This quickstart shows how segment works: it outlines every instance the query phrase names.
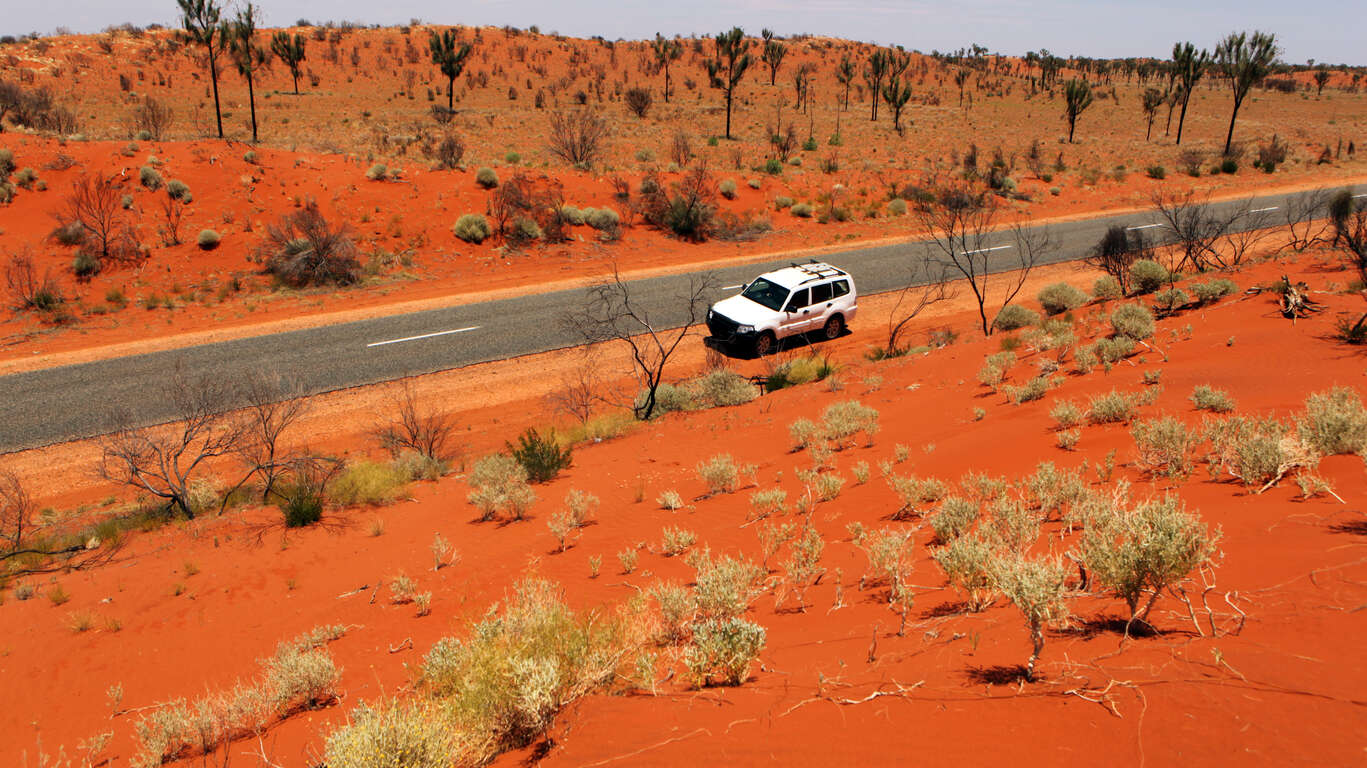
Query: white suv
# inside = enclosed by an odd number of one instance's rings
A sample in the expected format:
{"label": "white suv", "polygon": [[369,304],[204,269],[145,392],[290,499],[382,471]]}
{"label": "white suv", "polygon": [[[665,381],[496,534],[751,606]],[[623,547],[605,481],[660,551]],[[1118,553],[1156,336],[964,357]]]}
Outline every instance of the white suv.
{"label": "white suv", "polygon": [[727,345],[738,344],[748,346],[759,356],[773,352],[781,339],[816,331],[827,340],[837,338],[854,318],[857,310],[857,295],[852,277],[845,271],[826,263],[813,262],[784,268],[763,274],[744,286],[740,294],[713,304],[707,315],[707,325],[713,340]]}

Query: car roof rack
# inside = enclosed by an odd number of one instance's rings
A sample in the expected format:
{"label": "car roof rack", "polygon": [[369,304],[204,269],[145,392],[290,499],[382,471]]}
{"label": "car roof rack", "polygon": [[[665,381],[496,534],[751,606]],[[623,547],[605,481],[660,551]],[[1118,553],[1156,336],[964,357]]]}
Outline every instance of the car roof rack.
{"label": "car roof rack", "polygon": [[809,275],[808,279],[803,280],[799,285],[819,279],[842,276],[848,276],[845,271],[824,262],[811,261],[803,264],[790,263],[791,267]]}

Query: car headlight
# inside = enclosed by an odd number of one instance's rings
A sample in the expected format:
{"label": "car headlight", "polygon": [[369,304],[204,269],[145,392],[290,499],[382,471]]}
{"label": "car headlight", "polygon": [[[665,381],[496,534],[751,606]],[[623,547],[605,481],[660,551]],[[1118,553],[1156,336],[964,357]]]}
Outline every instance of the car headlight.
{"label": "car headlight", "polygon": [[755,327],[752,325],[738,325],[736,332],[744,334],[747,333],[752,333],[755,331]]}
{"label": "car headlight", "polygon": [[709,309],[707,316],[707,320],[711,320],[715,317],[715,313],[713,310]]}

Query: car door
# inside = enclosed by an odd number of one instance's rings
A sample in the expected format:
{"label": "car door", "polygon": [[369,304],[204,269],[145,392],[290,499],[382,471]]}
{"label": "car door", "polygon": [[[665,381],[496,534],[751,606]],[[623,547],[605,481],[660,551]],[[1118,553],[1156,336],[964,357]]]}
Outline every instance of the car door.
{"label": "car door", "polygon": [[800,288],[793,292],[784,306],[784,310],[779,321],[779,337],[789,337],[806,331],[810,325],[809,288]]}
{"label": "car door", "polygon": [[811,312],[809,324],[807,331],[819,330],[824,327],[833,310],[834,303],[833,288],[830,282],[811,285],[810,306]]}

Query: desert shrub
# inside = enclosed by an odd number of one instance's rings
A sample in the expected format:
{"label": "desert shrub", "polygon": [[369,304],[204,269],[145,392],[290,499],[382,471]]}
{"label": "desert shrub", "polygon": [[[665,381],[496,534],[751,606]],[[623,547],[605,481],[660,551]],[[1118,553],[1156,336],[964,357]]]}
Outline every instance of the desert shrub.
{"label": "desert shrub", "polygon": [[1164,179],[1166,175],[1166,170],[1164,166],[1160,165],[1154,165],[1146,168],[1146,175],[1150,178],[1158,180]]}
{"label": "desert shrub", "polygon": [[285,284],[296,287],[315,285],[349,285],[359,281],[361,269],[357,250],[350,228],[345,225],[331,227],[313,201],[309,201],[304,207],[283,216],[277,223],[268,226],[266,236],[256,250],[255,258],[266,265],[266,270]]}
{"label": "desert shrub", "polygon": [[1205,282],[1195,283],[1190,286],[1197,302],[1203,305],[1212,303],[1237,292],[1239,286],[1230,280],[1222,278],[1217,278]]}
{"label": "desert shrub", "polygon": [[1360,397],[1354,389],[1347,387],[1336,387],[1326,391],[1310,395],[1305,402],[1305,413],[1297,421],[1297,431],[1301,441],[1323,455],[1362,453],[1367,450],[1367,412]]}
{"label": "desert shrub", "polygon": [[279,499],[278,503],[286,526],[290,528],[305,527],[319,521],[322,517],[325,501],[323,490],[312,483],[283,483],[275,489]]}
{"label": "desert shrub", "polygon": [[493,169],[486,167],[482,167],[476,171],[476,183],[480,186],[486,189],[491,189],[499,186],[499,178],[497,174]]}
{"label": "desert shrub", "polygon": [[838,450],[862,431],[870,442],[878,430],[878,411],[857,401],[843,401],[829,405],[823,412],[822,423],[824,436],[832,442]]}
{"label": "desert shrub", "polygon": [[166,185],[166,190],[169,197],[174,200],[187,201],[190,195],[190,189],[187,184],[180,180],[176,179],[172,179]]}
{"label": "desert shrub", "polygon": [[521,519],[536,499],[535,492],[530,488],[528,471],[516,458],[502,454],[493,454],[476,461],[468,481],[472,489],[467,499],[481,511],[483,521],[492,519],[501,511],[506,512],[514,519]]}
{"label": "desert shrub", "polygon": [[585,222],[594,229],[605,232],[615,231],[620,225],[620,218],[616,211],[610,208],[585,209]]}
{"label": "desert shrub", "polygon": [[36,171],[30,167],[25,167],[17,172],[14,177],[14,183],[19,187],[26,190],[31,190],[38,179]]}
{"label": "desert shrub", "polygon": [[897,496],[900,503],[898,510],[893,514],[893,519],[901,519],[915,515],[920,515],[932,505],[941,500],[948,493],[949,488],[944,482],[932,477],[902,476],[889,474],[885,480]]}
{"label": "desert shrub", "polygon": [[1050,415],[1056,422],[1060,429],[1072,428],[1082,422],[1084,415],[1081,409],[1074,402],[1067,400],[1060,400],[1050,411]]}
{"label": "desert shrub", "polygon": [[1108,275],[1104,275],[1096,279],[1093,286],[1093,294],[1097,300],[1107,301],[1122,298],[1124,294],[1123,288],[1119,282],[1115,277]]}
{"label": "desert shrub", "polygon": [[662,627],[658,639],[661,643],[673,645],[682,642],[691,635],[691,624],[696,614],[696,601],[692,590],[673,582],[661,582],[655,584],[648,590],[648,594],[656,602]]}
{"label": "desert shrub", "polygon": [[812,218],[814,209],[811,204],[804,202],[792,204],[790,210],[793,216],[801,218]]}
{"label": "desert shrub", "polygon": [[[616,661],[622,653],[620,624],[595,615],[580,619],[570,610],[558,588],[549,581],[531,578],[518,583],[500,615],[492,612],[474,626],[465,642],[448,637],[437,642],[425,657],[418,676],[418,689],[437,700],[441,720],[462,750],[456,755],[460,764],[483,765],[505,750],[522,747],[536,739],[549,725],[560,708],[608,684],[616,675]],[[386,765],[409,766],[397,760]]]}
{"label": "desert shrub", "polygon": [[1169,416],[1139,420],[1132,425],[1131,432],[1137,453],[1136,463],[1141,470],[1151,475],[1178,478],[1185,478],[1191,473],[1195,448],[1199,440],[1198,436],[1180,420]]}
{"label": "desert shrub", "polygon": [[339,472],[328,487],[328,494],[335,502],[345,505],[368,504],[384,504],[393,501],[408,482],[407,477],[393,465],[363,460],[349,464]]}
{"label": "desert shrub", "polygon": [[993,327],[1001,331],[1008,331],[1038,324],[1041,315],[1021,305],[1008,304],[1000,310],[993,322]]}
{"label": "desert shrub", "polygon": [[1113,390],[1111,392],[1091,398],[1088,409],[1088,421],[1092,424],[1127,423],[1134,418],[1136,406],[1133,396]]}
{"label": "desert shrub", "polygon": [[1058,560],[1032,559],[1018,556],[1000,560],[994,567],[994,582],[1003,595],[1020,610],[1025,620],[1032,642],[1032,654],[1026,666],[1026,680],[1034,680],[1034,669],[1043,648],[1045,638],[1044,629],[1048,626],[1057,625],[1067,620],[1065,569]]}
{"label": "desert shrub", "polygon": [[[1218,530],[1212,534],[1196,515],[1188,513],[1177,497],[1169,496],[1159,500],[1151,500],[1140,504],[1131,510],[1113,504],[1093,515],[1083,534],[1079,554],[1098,585],[1113,592],[1125,602],[1130,612],[1129,621],[1144,620],[1161,592],[1179,582],[1213,555],[1220,536]],[[1140,602],[1147,591],[1149,599],[1141,608]]]}
{"label": "desert shrub", "polygon": [[697,465],[697,473],[707,487],[709,494],[730,493],[735,492],[740,486],[741,474],[753,474],[755,467],[748,465],[744,466],[738,465],[733,457],[728,454],[719,454]]}
{"label": "desert shrub", "polygon": [[[656,418],[672,412],[691,410],[695,408],[694,398],[687,386],[667,383],[662,383],[656,388],[655,399],[655,407],[651,418]],[[649,393],[648,389],[643,388],[638,394],[634,402],[635,410],[639,412],[644,409]]]}
{"label": "desert shrub", "polygon": [[991,387],[994,391],[999,388],[1004,378],[1005,374],[1016,360],[1015,353],[1007,351],[993,354],[986,357],[982,368],[978,371],[977,378],[981,384]]}
{"label": "desert shrub", "polygon": [[154,168],[150,166],[142,166],[139,172],[139,181],[142,186],[154,192],[163,185],[163,178],[159,172]]}
{"label": "desert shrub", "polygon": [[990,546],[975,535],[969,534],[947,539],[947,544],[934,550],[931,555],[944,572],[949,584],[966,595],[969,610],[979,612],[990,606],[997,597],[993,572],[994,554]]}
{"label": "desert shrub", "polygon": [[1235,410],[1235,402],[1226,391],[1213,388],[1208,385],[1197,385],[1189,399],[1197,410],[1205,410],[1220,413],[1227,413]]}
{"label": "desert shrub", "polygon": [[513,223],[513,229],[511,233],[511,239],[522,242],[541,239],[544,233],[538,222],[531,218],[527,217],[518,217]]}
{"label": "desert shrub", "polygon": [[383,766],[402,766],[406,768],[447,768],[457,762],[463,746],[444,718],[438,704],[420,699],[412,701],[396,700],[387,704],[357,706],[348,723],[332,732],[327,738],[325,747],[326,763],[330,768],[379,768]]}
{"label": "desert shrub", "polygon": [[718,187],[720,194],[727,199],[735,199],[737,191],[737,186],[735,181],[730,179],[726,179],[721,181]]}
{"label": "desert shrub", "polygon": [[[1108,364],[1113,364],[1131,355],[1135,349],[1135,341],[1127,336],[1117,336],[1113,338],[1104,338],[1097,341],[1086,350],[1096,360]],[[1079,360],[1081,359],[1083,350],[1079,350]]]}
{"label": "desert shrub", "polygon": [[585,224],[585,216],[584,211],[574,206],[568,205],[562,205],[559,210],[560,216],[564,222],[574,226],[579,226]]}
{"label": "desert shrub", "polygon": [[375,163],[365,172],[365,176],[368,180],[375,181],[384,181],[388,176],[388,169],[386,165],[382,163]]}
{"label": "desert shrub", "polygon": [[930,525],[939,541],[949,543],[967,533],[978,519],[981,509],[981,504],[975,500],[954,496],[944,499],[939,510],[930,517]]}
{"label": "desert shrub", "polygon": [[1275,418],[1250,419],[1239,417],[1233,417],[1207,425],[1206,436],[1210,443],[1210,452],[1207,458],[1213,475],[1217,472],[1224,471],[1258,493],[1274,485],[1283,477],[1299,469],[1315,466],[1317,458],[1313,448],[1289,434],[1289,425]]}
{"label": "desert shrub", "polygon": [[535,428],[528,428],[518,439],[517,444],[508,443],[506,448],[509,453],[525,470],[529,481],[533,483],[543,483],[552,480],[563,470],[572,465],[572,447],[568,445],[561,446],[553,430],[542,436]]}
{"label": "desert shrub", "polygon": [[1138,304],[1121,304],[1111,313],[1110,320],[1112,328],[1116,335],[1137,341],[1148,338],[1154,333],[1155,325],[1152,313],[1146,308]]}
{"label": "desert shrub", "polygon": [[1131,283],[1138,293],[1151,293],[1157,290],[1170,279],[1170,274],[1166,268],[1151,259],[1138,259],[1130,267]]}
{"label": "desert shrub", "polygon": [[705,550],[693,563],[696,569],[695,582],[695,594],[698,613],[701,618],[724,621],[742,616],[761,589],[766,572],[764,568],[746,559],[725,556],[714,560]]}
{"label": "desert shrub", "polygon": [[1154,295],[1154,306],[1162,316],[1171,315],[1189,303],[1190,297],[1185,291],[1179,288],[1170,288],[1158,291]]}
{"label": "desert shrub", "polygon": [[221,243],[221,236],[215,231],[211,229],[204,229],[197,235],[197,243],[200,248],[204,250],[213,250]]}
{"label": "desert shrub", "polygon": [[834,366],[827,358],[817,355],[811,355],[806,357],[790,359],[776,366],[766,380],[766,389],[771,392],[788,387],[822,380],[835,371]]}
{"label": "desert shrub", "polygon": [[1006,386],[1003,390],[1012,403],[1016,405],[1041,399],[1054,385],[1056,381],[1053,377],[1046,374],[1033,377],[1024,384],[1019,386]]}
{"label": "desert shrub", "polygon": [[243,161],[254,166],[259,163],[259,158],[257,153],[253,150],[249,150],[243,154]]}
{"label": "desert shrub", "polygon": [[805,418],[799,418],[790,425],[789,433],[796,451],[805,449],[823,438],[821,428],[814,422]]}
{"label": "desert shrub", "polygon": [[726,685],[739,685],[748,676],[750,667],[765,645],[765,629],[757,624],[738,617],[726,620],[707,620],[694,625],[692,641],[685,654],[685,661],[695,686],[704,687],[716,681]]}
{"label": "desert shrub", "polygon": [[1051,462],[1042,462],[1036,466],[1036,470],[1025,482],[1028,497],[1038,511],[1041,518],[1061,517],[1087,493],[1087,484],[1079,472],[1065,468],[1061,469]]}
{"label": "desert shrub", "polygon": [[887,207],[889,215],[896,216],[900,216],[905,215],[908,211],[908,206],[907,201],[900,198],[894,198],[889,202]]}
{"label": "desert shrub", "polygon": [[796,203],[792,197],[780,195],[775,197],[774,204],[776,209],[781,210],[790,208]]}
{"label": "desert shrub", "polygon": [[704,407],[730,407],[750,402],[759,396],[758,388],[746,378],[734,372],[725,370],[715,370],[691,382],[689,387],[694,394],[694,400]]}
{"label": "desert shrub", "polygon": [[79,221],[73,220],[60,223],[52,232],[50,236],[61,245],[68,246],[80,245],[86,240],[86,230]]}
{"label": "desert shrub", "polygon": [[484,216],[476,214],[464,214],[457,221],[453,227],[453,232],[455,236],[464,241],[476,244],[481,243],[492,234],[490,225]]}
{"label": "desert shrub", "polygon": [[7,148],[0,148],[0,179],[7,179],[14,171],[16,167],[13,151]]}
{"label": "desert shrub", "polygon": [[1084,305],[1090,300],[1087,294],[1080,290],[1066,283],[1056,283],[1043,287],[1036,297],[1047,315],[1058,315]]}
{"label": "desert shrub", "polygon": [[781,515],[785,512],[787,496],[787,492],[781,488],[773,488],[754,492],[750,495],[750,501],[752,512],[752,519],[762,519],[774,515]]}
{"label": "desert shrub", "polygon": [[912,531],[885,529],[867,532],[857,544],[864,553],[868,563],[868,569],[861,581],[861,588],[868,584],[884,584],[894,587],[910,571],[913,562],[912,553]]}
{"label": "desert shrub", "polygon": [[693,531],[666,526],[662,531],[661,553],[668,557],[678,556],[683,553],[696,543],[696,535]]}
{"label": "desert shrub", "polygon": [[[74,274],[80,278],[88,278],[100,272],[103,266],[97,254],[82,248],[77,253],[73,260],[72,269]],[[47,294],[40,291],[34,293],[32,300],[29,305],[36,309],[45,310],[53,309],[62,302],[49,300],[48,296],[55,296],[55,294]]]}
{"label": "desert shrub", "polygon": [[657,501],[661,508],[672,511],[679,509],[685,506],[684,502],[681,496],[677,491],[671,490],[665,490],[658,496]]}

